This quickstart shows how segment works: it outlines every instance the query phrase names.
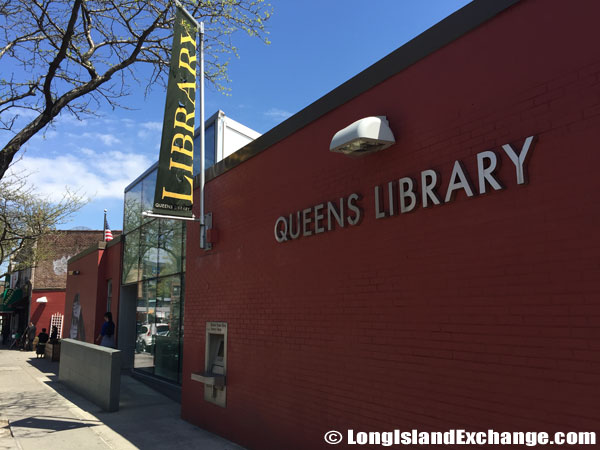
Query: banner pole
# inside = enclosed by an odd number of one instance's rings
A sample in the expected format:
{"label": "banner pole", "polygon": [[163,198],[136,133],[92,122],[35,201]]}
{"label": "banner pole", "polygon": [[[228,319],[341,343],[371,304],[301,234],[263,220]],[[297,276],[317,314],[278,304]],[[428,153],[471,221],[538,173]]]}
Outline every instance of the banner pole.
{"label": "banner pole", "polygon": [[205,212],[204,196],[205,178],[205,122],[204,99],[204,22],[199,23],[200,55],[200,136],[200,178],[199,182],[200,208],[200,248],[206,249],[206,235]]}

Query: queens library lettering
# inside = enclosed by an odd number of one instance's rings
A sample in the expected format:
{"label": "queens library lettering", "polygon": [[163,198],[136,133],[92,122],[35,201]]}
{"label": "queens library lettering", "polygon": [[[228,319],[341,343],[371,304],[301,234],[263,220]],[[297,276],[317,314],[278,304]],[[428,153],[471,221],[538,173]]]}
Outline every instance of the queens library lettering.
{"label": "queens library lettering", "polygon": [[[431,169],[423,170],[420,174],[418,183],[411,177],[404,177],[387,183],[387,202],[384,202],[383,188],[379,185],[374,187],[375,218],[380,219],[414,211],[420,198],[422,208],[449,203],[453,200],[458,190],[463,190],[468,197],[487,193],[488,189],[501,190],[504,186],[495,174],[501,152],[487,151],[476,154],[478,189],[472,186],[469,176],[461,161],[456,160],[446,185],[445,196],[438,194],[442,179],[436,171]],[[274,229],[274,236],[278,243],[318,234],[349,226],[360,225],[363,212],[360,202],[363,197],[358,193],[353,193],[336,201],[327,201],[277,218]],[[509,143],[501,146],[503,153],[515,167],[515,179],[517,185],[528,183],[526,165],[535,136],[530,136],[525,139],[521,149],[517,152]]]}

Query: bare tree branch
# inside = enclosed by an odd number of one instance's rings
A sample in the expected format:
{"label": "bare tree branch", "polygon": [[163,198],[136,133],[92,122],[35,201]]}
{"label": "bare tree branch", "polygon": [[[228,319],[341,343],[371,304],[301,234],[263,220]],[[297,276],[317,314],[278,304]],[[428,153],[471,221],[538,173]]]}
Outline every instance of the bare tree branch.
{"label": "bare tree branch", "polygon": [[0,267],[5,266],[7,261],[11,259],[15,267],[32,267],[42,255],[42,248],[34,245],[42,237],[55,232],[57,227],[65,222],[71,215],[82,207],[85,203],[81,197],[66,190],[62,200],[56,203],[39,196],[26,184],[24,174],[6,178],[0,182]]}
{"label": "bare tree branch", "polygon": [[[50,124],[64,108],[71,114],[91,114],[103,104],[123,108],[122,98],[130,94],[132,86],[145,83],[145,93],[153,87],[165,88],[168,75],[174,15],[173,0],[13,0],[0,2],[0,57],[3,69],[0,81],[0,129],[11,130],[14,134],[0,149],[0,181],[16,154],[29,139]],[[265,22],[270,16],[270,7],[261,0],[217,0],[209,2],[182,1],[198,20],[205,21],[205,78],[219,89],[225,89],[223,83],[227,82],[227,60],[223,60],[224,55],[238,53],[230,37],[237,31],[243,31],[266,42]],[[39,114],[26,124],[14,113],[23,110],[35,111]]]}

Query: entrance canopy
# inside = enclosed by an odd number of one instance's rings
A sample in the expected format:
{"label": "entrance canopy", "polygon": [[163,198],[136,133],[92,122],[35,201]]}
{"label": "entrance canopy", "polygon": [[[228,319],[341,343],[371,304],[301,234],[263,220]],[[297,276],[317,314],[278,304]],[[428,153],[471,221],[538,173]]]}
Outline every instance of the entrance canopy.
{"label": "entrance canopy", "polygon": [[0,313],[4,312],[5,313],[15,312],[13,305],[18,302],[23,298],[23,291],[21,288],[15,289],[11,289],[9,288],[4,291],[1,298],[0,305]]}

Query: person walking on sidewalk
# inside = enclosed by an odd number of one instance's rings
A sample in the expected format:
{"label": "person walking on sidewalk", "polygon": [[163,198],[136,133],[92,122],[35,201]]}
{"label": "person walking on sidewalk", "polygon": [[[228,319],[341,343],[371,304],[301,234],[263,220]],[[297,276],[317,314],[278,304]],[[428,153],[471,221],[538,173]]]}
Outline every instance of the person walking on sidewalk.
{"label": "person walking on sidewalk", "polygon": [[100,345],[111,348],[115,348],[114,332],[115,334],[115,325],[112,319],[112,313],[107,311],[104,315],[104,319],[105,321],[102,326],[100,334],[97,338],[95,342],[100,342]]}
{"label": "person walking on sidewalk", "polygon": [[26,328],[22,338],[22,349],[26,351],[30,351],[32,350],[33,340],[35,339],[36,335],[36,327],[33,322],[30,322],[30,323],[27,328]]}

